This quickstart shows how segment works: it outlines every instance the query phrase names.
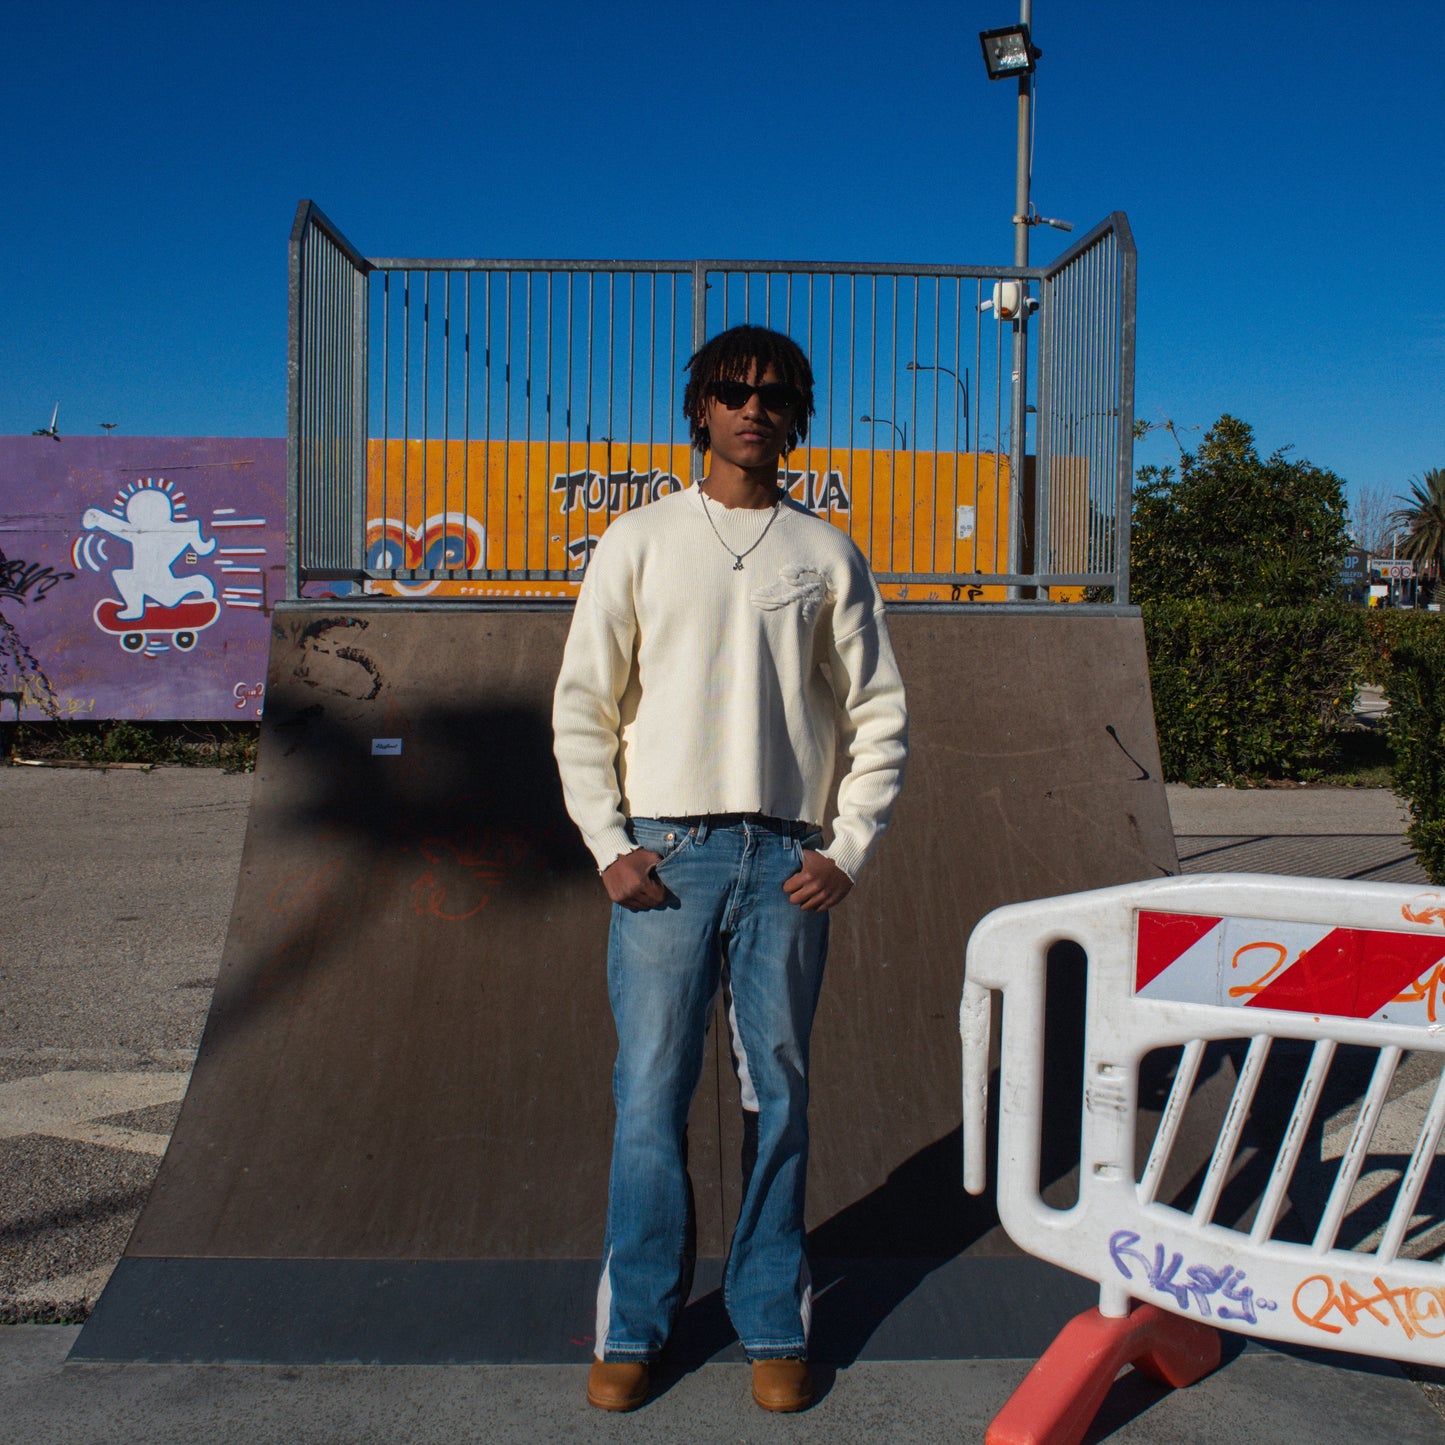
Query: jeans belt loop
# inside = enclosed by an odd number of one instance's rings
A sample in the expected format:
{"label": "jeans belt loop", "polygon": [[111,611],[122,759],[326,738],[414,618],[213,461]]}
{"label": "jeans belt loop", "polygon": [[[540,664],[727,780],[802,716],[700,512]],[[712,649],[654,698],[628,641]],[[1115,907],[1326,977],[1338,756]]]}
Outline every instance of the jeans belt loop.
{"label": "jeans belt loop", "polygon": [[709,833],[709,822],[707,816],[703,816],[699,818],[694,830],[695,840],[696,845],[701,845],[705,843]]}

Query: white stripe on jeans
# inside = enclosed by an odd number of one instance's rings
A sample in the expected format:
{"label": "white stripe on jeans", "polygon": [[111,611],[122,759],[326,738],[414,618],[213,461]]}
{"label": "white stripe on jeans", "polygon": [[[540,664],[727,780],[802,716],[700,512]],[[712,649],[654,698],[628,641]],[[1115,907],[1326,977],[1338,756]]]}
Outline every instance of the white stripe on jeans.
{"label": "white stripe on jeans", "polygon": [[610,1319],[610,1311],[613,1293],[610,1278],[610,1263],[612,1252],[610,1248],[604,1263],[598,1288],[595,1325],[595,1342],[594,1355],[599,1360],[604,1360],[607,1335]]}

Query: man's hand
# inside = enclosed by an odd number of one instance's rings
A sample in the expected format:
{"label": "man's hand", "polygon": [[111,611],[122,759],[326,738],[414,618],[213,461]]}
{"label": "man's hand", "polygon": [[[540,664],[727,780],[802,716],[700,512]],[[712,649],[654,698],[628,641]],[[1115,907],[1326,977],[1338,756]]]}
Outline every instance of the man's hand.
{"label": "man's hand", "polygon": [[601,877],[609,897],[614,902],[632,911],[642,911],[663,906],[667,893],[654,871],[662,857],[652,851],[639,848],[618,857],[602,872]]}
{"label": "man's hand", "polygon": [[853,884],[849,876],[830,859],[818,851],[805,849],[802,855],[801,870],[786,880],[782,886],[791,902],[807,911],[826,911],[842,901],[852,889]]}

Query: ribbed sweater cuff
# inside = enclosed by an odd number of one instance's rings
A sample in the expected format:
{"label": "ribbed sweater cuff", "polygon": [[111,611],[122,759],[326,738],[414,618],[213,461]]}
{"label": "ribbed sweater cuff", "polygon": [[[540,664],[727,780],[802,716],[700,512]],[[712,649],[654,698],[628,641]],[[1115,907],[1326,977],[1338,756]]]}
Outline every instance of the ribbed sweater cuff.
{"label": "ribbed sweater cuff", "polygon": [[820,850],[824,856],[828,858],[855,882],[867,858],[867,853],[853,845],[847,839],[836,839],[827,848]]}
{"label": "ribbed sweater cuff", "polygon": [[619,857],[636,849],[636,845],[622,825],[615,825],[587,838],[587,844],[595,859],[600,873]]}

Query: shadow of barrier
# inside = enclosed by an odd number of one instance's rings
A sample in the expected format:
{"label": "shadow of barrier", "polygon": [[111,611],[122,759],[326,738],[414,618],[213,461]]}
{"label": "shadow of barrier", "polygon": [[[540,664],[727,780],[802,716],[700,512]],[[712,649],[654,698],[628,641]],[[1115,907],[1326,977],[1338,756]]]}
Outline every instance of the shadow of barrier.
{"label": "shadow of barrier", "polygon": [[[214,999],[183,1108],[144,1212],[71,1358],[168,1361],[566,1362],[589,1358],[612,1126],[609,1079],[615,1042],[604,982],[608,902],[564,807],[551,751],[551,698],[571,614],[567,608],[390,603],[280,605],[273,626],[260,754],[237,889]],[[809,1223],[818,1297],[817,1358],[1031,1356],[1088,1296],[1079,1280],[1020,1254],[999,1229],[992,1204],[961,1193],[955,1014],[963,977],[962,939],[999,904],[1174,872],[1176,859],[1155,742],[1141,625],[1128,609],[984,607],[897,611],[890,622],[911,705],[911,771],[889,835],[837,917],[814,1039]],[[740,1195],[741,1122],[725,1030],[714,1029],[689,1127],[700,1259],[694,1295],[673,1344],[684,1367],[733,1346],[715,1286]],[[1047,1157],[1059,1188],[1071,1188],[1078,1128]]]}
{"label": "shadow of barrier", "polygon": [[[1000,1058],[996,1196],[1003,1228],[1026,1251],[1098,1284],[1098,1304],[1066,1325],[989,1429],[990,1445],[1069,1445],[1082,1439],[1123,1364],[1177,1388],[1203,1378],[1220,1360],[1219,1328],[1255,1338],[1439,1366],[1445,1356],[1445,1274],[1438,1261],[1406,1256],[1438,1252],[1445,1202],[1436,1154],[1445,1122],[1444,1040],[1435,1018],[1445,959],[1445,897],[1415,887],[1241,874],[1165,879],[1006,907],[987,916],[970,937],[960,1022],[964,1051],[965,1187],[978,1196],[988,1183],[990,1057]],[[1077,1197],[1064,1208],[1046,1197],[1045,1139],[1056,1107],[1046,1078],[1051,956],[1063,945],[1076,950],[1086,989]],[[1201,1113],[1218,1124],[1204,1168],[1180,1157],[1181,1140],[1200,1137],[1202,1082],[1232,1058],[1237,1078],[1222,1114],[1216,1100]],[[1161,1114],[1146,1107],[1164,1075],[1171,1079]],[[992,1025],[1000,995],[1002,1028]]]}

